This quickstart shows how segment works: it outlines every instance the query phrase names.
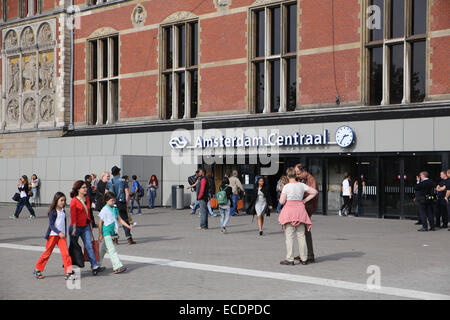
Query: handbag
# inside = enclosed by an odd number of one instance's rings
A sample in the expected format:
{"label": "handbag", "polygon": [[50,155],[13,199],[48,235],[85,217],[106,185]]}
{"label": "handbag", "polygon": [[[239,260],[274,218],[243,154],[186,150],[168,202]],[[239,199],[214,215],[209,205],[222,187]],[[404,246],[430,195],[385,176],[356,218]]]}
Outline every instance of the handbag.
{"label": "handbag", "polygon": [[212,209],[216,209],[218,206],[218,200],[215,198],[211,198],[209,201],[210,205]]}
{"label": "handbag", "polygon": [[243,200],[239,199],[237,202],[237,210],[242,210],[244,208],[243,204]]}
{"label": "handbag", "polygon": [[12,196],[12,200],[16,201],[17,203],[20,199],[20,194],[19,193],[15,193],[13,197]]}
{"label": "handbag", "polygon": [[72,265],[75,265],[81,268],[84,268],[84,259],[82,250],[80,246],[73,236],[70,236],[70,243],[68,251],[72,261]]}
{"label": "handbag", "polygon": [[[100,262],[99,248],[99,244],[97,240],[92,240],[92,246],[97,263],[99,260]],[[88,255],[86,248],[84,250],[84,261],[86,262],[90,261]]]}

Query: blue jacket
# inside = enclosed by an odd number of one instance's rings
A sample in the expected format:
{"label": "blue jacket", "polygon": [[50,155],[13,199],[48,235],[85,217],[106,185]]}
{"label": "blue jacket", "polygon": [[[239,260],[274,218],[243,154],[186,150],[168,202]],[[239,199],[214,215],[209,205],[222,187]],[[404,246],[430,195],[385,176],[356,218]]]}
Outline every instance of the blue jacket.
{"label": "blue jacket", "polygon": [[[61,232],[65,233],[61,230],[58,230],[55,225],[57,215],[54,213],[56,213],[56,209],[55,209],[51,211],[49,215],[49,226],[46,233],[45,238],[46,239],[48,239],[51,231],[53,231],[58,234]],[[65,218],[65,224],[67,230],[67,218]],[[65,214],[65,210],[63,208],[63,210]],[[64,231],[66,231],[65,229]],[[67,235],[67,232],[66,233]]]}

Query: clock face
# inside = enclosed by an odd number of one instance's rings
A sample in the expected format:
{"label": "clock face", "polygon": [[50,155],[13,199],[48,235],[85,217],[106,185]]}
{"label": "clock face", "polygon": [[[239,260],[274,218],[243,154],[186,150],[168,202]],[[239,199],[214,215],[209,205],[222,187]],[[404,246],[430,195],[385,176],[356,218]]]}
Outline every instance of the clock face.
{"label": "clock face", "polygon": [[341,126],[343,127],[338,128],[336,132],[336,141],[338,145],[342,147],[346,147],[350,146],[353,142],[354,138],[354,134],[352,129],[350,127],[346,126]]}

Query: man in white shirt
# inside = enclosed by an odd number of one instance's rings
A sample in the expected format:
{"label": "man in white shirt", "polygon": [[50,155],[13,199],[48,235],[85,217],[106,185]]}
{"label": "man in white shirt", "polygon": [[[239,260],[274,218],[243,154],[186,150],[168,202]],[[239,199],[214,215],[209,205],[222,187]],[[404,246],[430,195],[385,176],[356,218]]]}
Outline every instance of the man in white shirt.
{"label": "man in white shirt", "polygon": [[339,216],[350,214],[351,214],[352,193],[352,187],[350,183],[350,177],[349,175],[346,171],[344,174],[344,180],[343,180],[341,189],[342,191],[342,195],[344,202],[344,203],[339,211]]}

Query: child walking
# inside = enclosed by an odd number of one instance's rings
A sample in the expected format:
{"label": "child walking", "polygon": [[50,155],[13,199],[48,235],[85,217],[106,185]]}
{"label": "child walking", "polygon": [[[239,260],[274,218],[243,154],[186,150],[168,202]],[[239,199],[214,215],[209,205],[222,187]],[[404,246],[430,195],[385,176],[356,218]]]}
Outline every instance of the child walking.
{"label": "child walking", "polygon": [[68,249],[65,234],[66,236],[66,214],[64,208],[66,204],[66,198],[64,194],[60,192],[57,192],[54,197],[48,212],[49,222],[49,226],[45,236],[47,240],[46,249],[39,259],[34,269],[34,274],[37,279],[43,279],[44,277],[42,273],[50,257],[55,246],[58,245],[62,256],[65,272],[65,280],[74,280],[75,278],[72,268],[72,261]]}
{"label": "child walking", "polygon": [[100,266],[102,266],[103,259],[105,254],[108,253],[112,262],[114,273],[118,274],[128,270],[123,265],[120,260],[114,245],[112,237],[118,233],[118,225],[117,220],[131,231],[132,231],[132,227],[125,222],[120,216],[118,210],[115,206],[116,195],[112,192],[107,192],[104,197],[105,205],[98,215],[99,217],[99,228],[100,256]]}

